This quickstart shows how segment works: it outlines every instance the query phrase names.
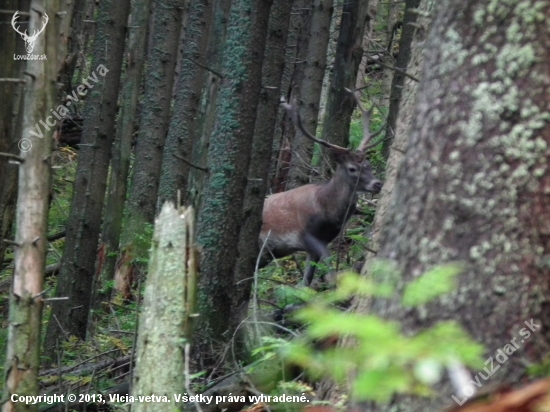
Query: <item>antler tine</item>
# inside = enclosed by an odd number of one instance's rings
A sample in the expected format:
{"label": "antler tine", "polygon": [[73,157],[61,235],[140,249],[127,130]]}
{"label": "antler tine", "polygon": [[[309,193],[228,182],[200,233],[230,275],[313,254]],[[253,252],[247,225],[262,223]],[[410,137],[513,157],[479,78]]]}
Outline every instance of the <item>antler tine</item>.
{"label": "antler tine", "polygon": [[280,101],[281,106],[285,109],[292,120],[294,126],[298,128],[304,135],[315,142],[320,144],[326,147],[339,150],[348,150],[337,145],[332,144],[323,140],[319,139],[312,134],[304,128],[301,118],[300,114],[299,114],[295,100],[293,100],[292,104],[287,103],[283,95]]}
{"label": "antler tine", "polygon": [[27,30],[25,30],[25,33],[22,33],[19,29],[19,27],[16,27],[17,20],[19,17],[18,15],[19,11],[16,11],[13,16],[12,19],[11,24],[12,22],[12,26],[17,33],[23,36],[25,36],[27,32]]}
{"label": "antler tine", "polygon": [[45,20],[41,29],[39,30],[34,29],[36,30],[33,33],[33,37],[36,36],[36,37],[41,33],[43,32],[46,27],[47,23],[49,22],[49,18],[47,14],[45,12],[43,18]]}
{"label": "antler tine", "polygon": [[353,98],[362,113],[363,123],[363,139],[358,148],[357,151],[363,152],[372,147],[372,146],[368,144],[372,139],[380,134],[384,130],[381,127],[378,131],[371,135],[370,132],[370,122],[371,116],[374,108],[374,104],[369,110],[364,109],[360,101],[356,96],[355,92],[345,87],[345,91],[349,93]]}

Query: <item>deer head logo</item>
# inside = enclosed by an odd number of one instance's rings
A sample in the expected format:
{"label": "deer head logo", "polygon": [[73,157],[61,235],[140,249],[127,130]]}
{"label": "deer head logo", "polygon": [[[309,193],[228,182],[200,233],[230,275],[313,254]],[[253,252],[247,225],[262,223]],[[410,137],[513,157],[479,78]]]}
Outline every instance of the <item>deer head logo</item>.
{"label": "deer head logo", "polygon": [[21,35],[26,44],[26,49],[29,54],[34,50],[35,42],[39,34],[43,32],[49,20],[49,17],[45,12],[43,16],[44,20],[42,28],[39,30],[34,30],[34,32],[30,37],[27,33],[27,29],[25,32],[21,32],[17,26],[16,27],[18,16],[19,11],[16,11],[14,14],[11,22],[12,26],[17,33]]}

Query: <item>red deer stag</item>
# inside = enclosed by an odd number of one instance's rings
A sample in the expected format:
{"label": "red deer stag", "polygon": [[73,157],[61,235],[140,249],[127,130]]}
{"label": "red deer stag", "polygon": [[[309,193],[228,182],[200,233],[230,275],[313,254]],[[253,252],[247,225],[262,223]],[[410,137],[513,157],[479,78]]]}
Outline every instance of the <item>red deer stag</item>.
{"label": "red deer stag", "polygon": [[260,237],[260,243],[264,247],[259,267],[265,266],[273,258],[277,259],[291,254],[297,251],[306,251],[308,264],[303,282],[307,287],[312,283],[316,263],[329,256],[328,244],[337,237],[345,224],[355,211],[358,193],[364,192],[379,193],[383,184],[374,175],[370,164],[365,158],[369,141],[375,135],[370,135],[369,130],[370,117],[372,110],[366,111],[352,91],[346,89],[357,103],[363,115],[363,139],[356,153],[341,147],[316,138],[304,128],[296,106],[286,103],[283,98],[281,105],[286,109],[294,124],[305,136],[329,149],[330,156],[337,163],[337,168],[332,178],[327,181],[305,185],[286,192],[278,193],[267,197],[264,204]]}

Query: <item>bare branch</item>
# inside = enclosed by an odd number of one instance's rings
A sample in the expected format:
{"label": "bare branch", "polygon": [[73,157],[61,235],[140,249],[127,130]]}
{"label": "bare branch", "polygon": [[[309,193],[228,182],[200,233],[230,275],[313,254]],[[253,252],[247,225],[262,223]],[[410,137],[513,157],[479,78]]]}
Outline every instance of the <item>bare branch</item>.
{"label": "bare branch", "polygon": [[0,157],[5,157],[16,161],[20,163],[24,163],[24,159],[22,157],[12,154],[8,153],[0,152]]}
{"label": "bare branch", "polygon": [[25,79],[15,78],[0,78],[0,82],[18,83],[26,83],[26,81]]}
{"label": "bare branch", "polygon": [[188,160],[183,157],[176,154],[173,154],[174,157],[181,160],[190,166],[198,170],[202,171],[206,173],[210,173],[209,172],[208,168],[196,165],[192,163]]}

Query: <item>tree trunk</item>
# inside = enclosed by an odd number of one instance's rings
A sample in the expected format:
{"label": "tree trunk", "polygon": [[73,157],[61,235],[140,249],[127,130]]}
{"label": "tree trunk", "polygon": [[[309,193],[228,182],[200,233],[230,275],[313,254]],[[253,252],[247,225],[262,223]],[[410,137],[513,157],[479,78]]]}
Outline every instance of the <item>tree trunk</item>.
{"label": "tree trunk", "polygon": [[[0,99],[3,103],[0,107],[0,153],[14,154],[18,151],[16,136],[21,133],[21,116],[18,116],[23,99],[24,82],[18,83],[0,80]],[[15,217],[15,206],[17,194],[17,185],[18,167],[10,162],[10,158],[0,155],[0,199],[0,269],[3,263],[7,244],[3,239],[11,239],[13,222]],[[13,29],[10,23],[13,14],[0,14],[0,49],[4,51],[6,57],[0,61],[0,79],[14,79],[18,78],[24,80],[22,71],[26,68],[24,61],[12,59],[14,54],[25,54],[24,43],[19,36]],[[29,10],[29,1],[8,0],[4,7],[9,10],[19,10],[24,11]]]}
{"label": "tree trunk", "polygon": [[[387,159],[390,154],[389,151],[394,141],[396,134],[396,123],[398,118],[400,105],[402,96],[409,96],[403,93],[406,76],[403,72],[406,72],[416,78],[420,78],[416,74],[412,73],[409,63],[412,55],[411,51],[415,35],[417,31],[416,24],[418,14],[418,10],[422,10],[421,4],[421,0],[406,0],[401,36],[399,44],[399,54],[395,62],[395,67],[400,70],[395,72],[393,77],[390,94],[390,99],[386,129],[386,139],[383,144],[383,156]],[[422,53],[418,50],[416,58],[421,58]],[[410,83],[411,79],[406,79]]]}
{"label": "tree trunk", "polygon": [[156,222],[148,273],[144,294],[143,311],[140,317],[136,355],[136,364],[132,389],[132,396],[167,396],[169,403],[155,402],[138,402],[132,408],[137,412],[170,412],[183,409],[174,406],[173,394],[184,394],[188,389],[184,383],[188,376],[184,376],[186,352],[183,347],[188,344],[190,337],[190,316],[193,312],[193,300],[196,286],[197,268],[195,263],[196,255],[193,246],[193,209],[175,209],[171,203],[165,203]]}
{"label": "tree trunk", "polygon": [[67,32],[71,34],[68,37],[68,55],[64,57],[64,62],[61,67],[60,78],[61,82],[65,85],[63,92],[67,94],[71,94],[73,89],[73,78],[77,64],[84,51],[84,30],[86,9],[88,5],[88,1],[84,0],[80,0],[75,2],[72,15],[70,20],[65,17],[68,23],[67,26]]}
{"label": "tree trunk", "polygon": [[[213,23],[210,28],[206,58],[208,72],[204,81],[200,98],[201,103],[196,128],[196,143],[193,148],[191,160],[193,164],[203,168],[206,164],[209,144],[216,116],[218,92],[221,81],[222,63],[223,52],[226,41],[229,13],[232,1],[222,0],[214,0]],[[189,172],[186,200],[198,211],[201,205],[207,173],[203,170],[191,168]]]}
{"label": "tree trunk", "polygon": [[[401,163],[404,157],[411,131],[412,120],[417,104],[416,100],[420,83],[406,76],[403,80],[404,85],[399,89],[403,91],[398,112],[400,116],[396,116],[395,136],[392,142],[385,172],[385,179],[377,209],[371,239],[370,249],[379,250],[379,234],[381,229],[385,224],[387,212],[395,187]],[[434,5],[433,0],[420,0],[415,15],[419,15],[415,21],[422,29],[417,28],[412,25],[408,25],[412,30],[410,44],[410,58],[408,64],[403,69],[416,79],[422,79],[424,71],[424,49],[427,33],[431,23]],[[402,33],[402,40],[409,35],[405,26]],[[374,258],[373,254],[367,252],[368,258]],[[366,267],[370,264],[367,259]]]}
{"label": "tree trunk", "polygon": [[[40,365],[40,349],[43,301],[43,286],[47,241],[48,199],[50,183],[50,166],[49,159],[51,154],[53,129],[44,129],[42,138],[33,137],[39,122],[43,120],[49,122],[50,109],[55,107],[56,83],[59,54],[64,55],[59,36],[62,23],[59,12],[63,11],[70,16],[70,6],[62,9],[59,1],[49,1],[47,11],[42,1],[36,0],[31,2],[28,32],[40,31],[48,14],[49,20],[46,31],[37,36],[32,53],[36,55],[46,55],[48,60],[29,60],[26,64],[26,87],[24,97],[24,110],[19,171],[19,186],[17,204],[15,248],[15,268],[10,296],[10,311],[5,371],[6,373],[3,412],[22,411],[35,411],[37,406],[23,402],[13,402],[10,395],[29,396],[38,396],[38,373]],[[12,59],[12,54],[6,58]]]}
{"label": "tree trunk", "polygon": [[280,87],[282,74],[284,67],[285,49],[292,5],[292,0],[274,0],[271,10],[265,49],[266,50],[262,70],[262,87],[255,125],[252,145],[251,160],[248,171],[243,210],[244,219],[239,238],[237,252],[238,258],[235,270],[235,290],[233,297],[230,322],[231,330],[239,330],[235,344],[235,352],[243,361],[247,353],[245,346],[245,332],[249,329],[240,327],[242,321],[246,318],[252,283],[252,276],[254,272],[259,251],[258,240],[262,222],[262,210],[268,186],[268,177],[269,169],[265,166],[270,163],[273,141],[273,137],[280,99]]}
{"label": "tree trunk", "polygon": [[[416,107],[416,100],[419,83],[406,76],[404,80],[403,97],[400,101],[399,115],[396,126],[395,137],[387,162],[385,173],[385,179],[378,204],[369,245],[369,249],[375,251],[379,250],[379,237],[381,229],[385,224],[388,207],[393,196],[398,173],[409,139],[412,116]],[[424,46],[428,28],[431,23],[431,16],[433,12],[434,2],[430,0],[421,0],[418,6],[419,16],[417,23],[424,29],[415,28],[412,34],[411,55],[406,71],[417,79],[421,79],[423,74],[424,60]],[[342,396],[341,389],[330,380],[324,380],[321,385],[319,396],[324,399],[330,399],[335,402]],[[376,255],[366,250],[366,260],[363,266],[367,270]],[[351,343],[344,341],[344,345]],[[364,302],[359,304],[365,306]]]}
{"label": "tree trunk", "polygon": [[[291,95],[297,96],[298,91],[297,85],[301,84],[303,80],[307,49],[310,38],[311,18],[311,0],[294,0],[286,46],[285,65],[281,82],[281,94],[289,99]],[[291,143],[295,136],[295,129],[290,119],[286,116],[286,112],[283,110],[278,113],[274,135],[272,152],[274,153],[270,168],[271,172],[270,176],[271,188],[273,192],[280,192],[285,190],[292,156]],[[295,93],[291,92],[295,89]]]}
{"label": "tree trunk", "polygon": [[145,85],[139,131],[136,147],[131,186],[127,209],[127,215],[124,237],[124,243],[130,243],[142,229],[145,223],[153,224],[156,208],[165,137],[168,130],[171,108],[173,83],[183,16],[184,0],[156,0],[151,30],[152,36],[152,42],[150,46],[145,77]]}
{"label": "tree trunk", "polygon": [[201,261],[201,278],[199,300],[200,315],[198,322],[201,335],[197,335],[194,355],[200,369],[213,366],[218,355],[214,348],[220,343],[230,341],[234,331],[227,332],[235,286],[234,270],[237,257],[234,248],[237,243],[243,220],[242,212],[243,201],[261,84],[262,66],[271,0],[235,0],[231,8],[227,40],[223,56],[223,79],[218,100],[215,126],[211,137],[208,158],[209,178],[205,186],[203,201],[199,212],[197,242],[203,249]]}
{"label": "tree trunk", "polygon": [[343,147],[347,147],[349,139],[349,127],[355,103],[344,89],[344,87],[354,91],[359,67],[363,54],[362,44],[364,31],[367,24],[371,33],[372,29],[371,18],[369,18],[369,10],[375,10],[378,0],[356,0],[346,2],[343,7],[342,18],[331,81],[323,124],[322,139]]}
{"label": "tree trunk", "polygon": [[[488,359],[500,348],[515,339],[521,339],[519,330],[532,320],[541,327],[527,339],[522,339],[519,350],[506,361],[490,379],[491,384],[517,382],[528,377],[524,365],[541,362],[548,353],[550,318],[548,312],[550,271],[545,263],[550,253],[549,199],[550,177],[550,116],[546,99],[550,92],[550,59],[547,48],[550,31],[546,18],[550,10],[550,1],[514,1],[496,4],[469,0],[462,2],[442,1],[425,46],[426,71],[418,97],[408,148],[381,235],[378,257],[395,261],[402,274],[401,286],[435,265],[450,262],[462,262],[464,269],[457,290],[418,310],[406,311],[394,300],[376,300],[371,306],[360,300],[356,310],[374,312],[401,321],[405,332],[414,333],[443,319],[455,319],[478,341],[486,346]],[[391,410],[414,411],[435,410],[453,402],[450,396],[456,393],[446,381],[436,389],[437,399],[399,397],[390,405],[371,407],[365,410],[387,411]]]}
{"label": "tree trunk", "polygon": [[[382,56],[383,62],[389,67],[383,67],[382,71],[381,88],[381,95],[384,99],[390,95],[394,75],[396,74],[392,68],[396,64],[396,60],[394,57],[394,47],[398,42],[396,38],[399,25],[403,26],[403,22],[397,20],[401,18],[399,15],[402,8],[402,2],[399,0],[392,0],[387,3],[380,4],[379,12],[384,5],[385,11],[381,17],[384,19],[384,24],[386,29],[384,35],[384,41],[382,45],[385,46],[385,50],[382,50]],[[386,99],[383,106],[387,106]],[[405,4],[405,9],[407,9],[407,4]]]}
{"label": "tree trunk", "polygon": [[100,289],[104,289],[108,281],[113,279],[114,275],[121,232],[124,208],[126,198],[128,177],[132,144],[136,122],[136,110],[141,89],[147,37],[151,0],[133,3],[128,44],[126,52],[127,56],[127,67],[122,91],[120,112],[118,118],[115,138],[112,151],[111,167],[105,211],[105,217],[102,232],[102,240],[100,246],[100,254],[105,260],[99,260],[97,282],[94,288],[95,299],[94,306],[98,306],[103,299],[109,299],[111,287],[100,294]]}
{"label": "tree trunk", "polygon": [[[319,103],[324,75],[326,66],[327,48],[330,35],[330,26],[333,7],[333,0],[314,0],[309,43],[305,62],[304,77],[298,92],[299,108],[303,123],[306,129],[315,135],[317,127],[319,108]],[[297,133],[292,143],[292,157],[287,186],[287,190],[309,183],[310,169],[314,143],[301,133]]]}
{"label": "tree trunk", "polygon": [[204,67],[207,67],[206,52],[213,15],[213,2],[208,0],[196,0],[191,2],[185,39],[181,66],[177,83],[173,114],[170,120],[170,125],[164,148],[164,153],[159,188],[158,207],[166,201],[176,202],[178,190],[182,196],[182,203],[186,202],[188,179],[190,167],[182,158],[191,161],[192,157],[192,151],[197,139],[197,121],[200,105],[200,98],[206,75]]}
{"label": "tree trunk", "polygon": [[65,301],[58,301],[53,304],[51,317],[46,336],[45,346],[50,354],[54,352],[59,338],[65,339],[72,335],[81,339],[85,338],[88,315],[90,306],[94,272],[105,193],[111,148],[115,133],[115,121],[125,36],[130,0],[111,1],[106,0],[101,2],[98,10],[92,74],[80,85],[87,94],[84,111],[83,142],[80,151],[71,209],[66,231],[66,247],[63,254],[58,280],[57,296],[70,297]]}

